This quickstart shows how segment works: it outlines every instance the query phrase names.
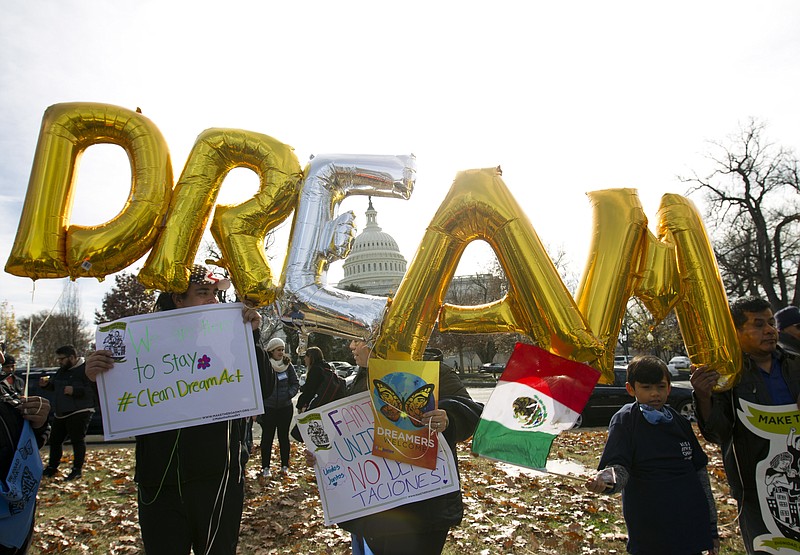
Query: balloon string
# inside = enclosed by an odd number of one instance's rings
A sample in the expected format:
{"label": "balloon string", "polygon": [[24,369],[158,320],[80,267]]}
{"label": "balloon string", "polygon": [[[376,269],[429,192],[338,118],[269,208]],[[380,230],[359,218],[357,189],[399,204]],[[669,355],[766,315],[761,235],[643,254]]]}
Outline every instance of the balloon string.
{"label": "balloon string", "polygon": [[[60,302],[66,290],[64,286],[60,295],[35,333],[32,334],[33,314],[32,311],[29,318],[28,341],[28,357],[25,377],[24,396],[28,397],[31,362],[31,354],[33,350],[33,342],[36,338]],[[34,279],[31,294],[31,310],[33,310],[35,295],[35,281]]]}

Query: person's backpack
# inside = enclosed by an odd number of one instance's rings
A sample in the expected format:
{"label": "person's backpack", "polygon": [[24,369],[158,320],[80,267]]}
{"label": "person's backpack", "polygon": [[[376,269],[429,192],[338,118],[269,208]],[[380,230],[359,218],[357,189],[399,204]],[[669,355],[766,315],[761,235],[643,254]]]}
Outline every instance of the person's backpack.
{"label": "person's backpack", "polygon": [[318,388],[315,396],[309,404],[309,410],[342,398],[346,396],[346,381],[333,371],[329,366],[323,373],[323,380]]}

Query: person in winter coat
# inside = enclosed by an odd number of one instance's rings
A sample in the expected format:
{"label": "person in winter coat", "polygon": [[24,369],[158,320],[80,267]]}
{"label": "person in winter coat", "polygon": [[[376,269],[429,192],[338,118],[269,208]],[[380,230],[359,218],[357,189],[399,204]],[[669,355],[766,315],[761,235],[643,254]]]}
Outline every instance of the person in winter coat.
{"label": "person in winter coat", "polygon": [[787,353],[796,356],[800,356],[800,308],[793,306],[788,306],[775,313],[775,319],[777,328],[779,333],[778,342],[779,346]]}
{"label": "person in winter coat", "polygon": [[50,456],[48,465],[43,472],[44,477],[53,477],[57,474],[62,455],[63,444],[68,436],[73,446],[74,457],[71,471],[64,480],[73,480],[81,477],[86,451],[85,438],[89,424],[95,409],[95,388],[86,375],[84,357],[79,357],[74,346],[66,345],[55,350],[59,369],[53,377],[45,376],[41,378],[39,384],[44,389],[55,392],[53,407],[55,412],[50,441]]}
{"label": "person in winter coat", "polygon": [[[306,381],[300,388],[301,393],[297,403],[298,413],[304,412],[310,408],[312,408],[312,403],[318,395],[320,386],[324,383],[325,372],[332,372],[320,348],[314,346],[308,348],[304,356],[304,360],[307,370]],[[313,406],[319,406],[315,402]]]}
{"label": "person in winter coat", "polygon": [[[236,555],[243,507],[245,466],[249,456],[246,446],[246,418],[227,420],[136,436],[136,456],[135,480],[137,484],[139,524],[145,551],[149,555],[187,555],[191,552],[210,555]],[[205,266],[193,265],[187,290],[181,293],[162,292],[157,299],[155,312],[217,304],[219,292],[230,288],[230,281],[215,277]],[[274,389],[274,376],[266,354],[259,345],[261,316],[254,308],[243,306],[242,321],[253,329],[254,355],[257,362],[262,396],[267,399]],[[101,372],[114,371],[114,360],[110,350],[101,350],[88,354],[86,363],[87,375],[94,381]]]}
{"label": "person in winter coat", "polygon": [[271,366],[275,374],[275,388],[271,395],[265,399],[265,413],[261,416],[262,436],[261,446],[262,462],[262,476],[266,478],[271,477],[270,464],[272,448],[276,432],[278,436],[281,462],[281,475],[288,474],[290,449],[289,430],[294,412],[292,400],[299,390],[299,381],[295,370],[288,356],[285,355],[285,342],[279,338],[272,338],[268,343],[266,348]]}
{"label": "person in winter coat", "polygon": [[0,375],[0,395],[23,395],[25,384],[25,379],[15,373],[16,366],[15,359],[12,355],[7,355],[2,363],[2,372]]}
{"label": "person in winter coat", "polygon": [[[7,392],[0,400],[0,555],[22,555],[27,553],[33,534],[37,492],[41,476],[42,465],[38,450],[45,444],[50,430],[48,419],[50,408],[49,400],[42,397],[21,397]],[[12,473],[16,478],[16,482],[9,474],[13,466],[22,470]]]}
{"label": "person in winter coat", "polygon": [[[399,555],[410,553],[417,555],[439,555],[442,551],[450,528],[459,524],[463,517],[463,504],[460,490],[424,500],[411,503],[348,521],[339,523],[340,527],[350,532],[352,536],[352,550],[354,555]],[[457,442],[464,441],[471,437],[477,425],[483,406],[472,400],[457,374],[447,366],[440,364],[440,394],[438,408],[423,414],[423,422],[435,431],[441,433],[455,454]],[[359,369],[357,377],[348,390],[348,396],[368,390],[368,363],[370,355],[370,345],[364,341],[354,340],[349,345]]]}

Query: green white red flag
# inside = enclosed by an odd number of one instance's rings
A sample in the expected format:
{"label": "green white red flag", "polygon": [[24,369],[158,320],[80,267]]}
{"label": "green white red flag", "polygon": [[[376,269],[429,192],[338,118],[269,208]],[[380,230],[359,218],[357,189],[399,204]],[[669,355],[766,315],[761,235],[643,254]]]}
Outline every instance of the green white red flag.
{"label": "green white red flag", "polygon": [[474,435],[472,449],[475,454],[521,466],[537,469],[544,468],[553,441],[560,432],[573,427],[601,374],[588,365],[565,359],[535,346],[518,343],[497,385],[484,410]]}

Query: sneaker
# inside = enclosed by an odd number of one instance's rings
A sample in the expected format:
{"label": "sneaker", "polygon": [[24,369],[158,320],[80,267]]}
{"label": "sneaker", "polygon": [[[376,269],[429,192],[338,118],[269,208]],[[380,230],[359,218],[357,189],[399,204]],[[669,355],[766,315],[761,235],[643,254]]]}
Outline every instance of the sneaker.
{"label": "sneaker", "polygon": [[65,481],[70,481],[76,479],[78,479],[82,477],[82,473],[80,469],[72,469],[72,471],[65,477]]}
{"label": "sneaker", "polygon": [[57,473],[57,469],[49,466],[48,466],[43,469],[43,474],[42,472],[43,477],[53,477]]}
{"label": "sneaker", "polygon": [[288,466],[283,466],[280,471],[281,475],[285,476],[288,475]]}
{"label": "sneaker", "polygon": [[269,468],[263,468],[262,471],[262,476],[265,478],[271,478],[271,476],[272,476],[270,471]]}

